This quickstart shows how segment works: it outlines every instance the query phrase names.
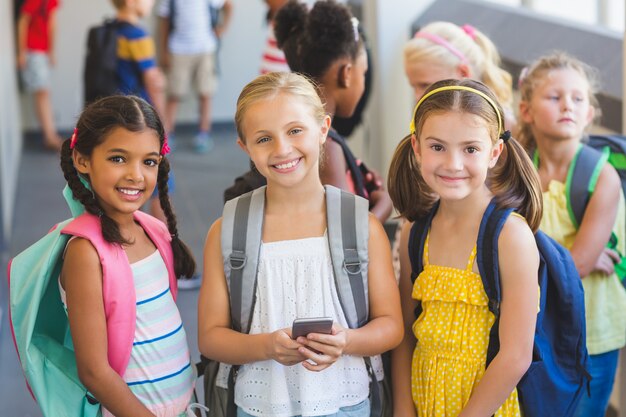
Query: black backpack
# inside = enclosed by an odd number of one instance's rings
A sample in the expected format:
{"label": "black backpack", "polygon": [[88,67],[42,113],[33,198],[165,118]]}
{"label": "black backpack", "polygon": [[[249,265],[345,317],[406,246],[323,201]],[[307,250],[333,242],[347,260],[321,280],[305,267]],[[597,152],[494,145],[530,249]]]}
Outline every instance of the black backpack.
{"label": "black backpack", "polygon": [[84,103],[86,105],[102,97],[110,96],[116,94],[119,89],[119,79],[117,71],[117,32],[120,22],[113,20],[105,20],[103,24],[91,27],[88,32],[87,45],[87,51],[84,70]]}

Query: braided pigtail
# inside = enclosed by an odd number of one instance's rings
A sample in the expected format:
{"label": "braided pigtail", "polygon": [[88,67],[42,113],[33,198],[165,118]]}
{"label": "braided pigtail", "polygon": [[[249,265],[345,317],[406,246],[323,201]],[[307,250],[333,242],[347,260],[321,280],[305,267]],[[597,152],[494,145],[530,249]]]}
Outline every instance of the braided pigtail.
{"label": "braided pigtail", "polygon": [[159,165],[158,172],[157,182],[159,201],[167,220],[167,226],[172,238],[171,245],[173,253],[175,273],[177,277],[183,276],[190,277],[194,274],[196,268],[196,264],[190,249],[178,236],[177,221],[168,193],[168,181],[170,168],[170,164],[166,157],[163,157]]}

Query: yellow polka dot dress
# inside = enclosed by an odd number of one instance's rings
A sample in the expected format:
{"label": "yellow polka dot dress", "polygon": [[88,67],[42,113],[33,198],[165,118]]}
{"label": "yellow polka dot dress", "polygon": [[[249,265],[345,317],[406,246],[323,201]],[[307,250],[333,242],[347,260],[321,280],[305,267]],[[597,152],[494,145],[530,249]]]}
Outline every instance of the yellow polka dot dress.
{"label": "yellow polka dot dress", "polygon": [[[495,318],[488,308],[488,299],[484,289],[480,275],[471,270],[476,254],[476,247],[472,250],[465,270],[428,264],[428,236],[424,248],[424,269],[414,283],[412,297],[421,301],[423,311],[413,325],[413,331],[417,339],[417,343],[412,360],[412,395],[419,417],[453,417],[458,415],[466,404],[485,371],[489,332]],[[497,417],[505,417],[521,416],[517,392],[515,389],[496,413]]]}

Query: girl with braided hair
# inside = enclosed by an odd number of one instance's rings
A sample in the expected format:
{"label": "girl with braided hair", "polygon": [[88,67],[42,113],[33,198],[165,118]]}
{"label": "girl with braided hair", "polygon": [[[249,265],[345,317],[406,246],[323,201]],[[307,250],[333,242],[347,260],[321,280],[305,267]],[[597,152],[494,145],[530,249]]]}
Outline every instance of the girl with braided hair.
{"label": "girl with braided hair", "polygon": [[[143,99],[133,96],[111,96],[92,103],[81,114],[72,137],[63,143],[61,154],[61,168],[74,198],[84,205],[86,213],[74,219],[97,229],[96,237],[76,231],[67,246],[59,282],[61,298],[67,311],[79,377],[89,392],[101,404],[103,416],[182,416],[191,400],[195,377],[191,367],[189,351],[180,315],[176,305],[176,277],[193,275],[195,262],[188,248],[178,237],[177,222],[168,195],[169,162],[165,156],[169,150],[163,126],[154,108]],[[167,225],[138,210],[149,199],[156,185],[167,220]],[[130,328],[129,340],[122,346],[122,366],[115,366],[120,352],[112,347],[113,340],[120,338],[116,330],[124,325]],[[129,304],[110,296],[112,288],[124,286],[123,292],[135,294]],[[106,267],[122,262],[128,263],[128,273],[111,276]],[[96,249],[101,243],[117,256],[108,258]],[[125,317],[126,323],[110,323],[113,317]],[[128,310],[134,314],[120,314],[118,310]]]}

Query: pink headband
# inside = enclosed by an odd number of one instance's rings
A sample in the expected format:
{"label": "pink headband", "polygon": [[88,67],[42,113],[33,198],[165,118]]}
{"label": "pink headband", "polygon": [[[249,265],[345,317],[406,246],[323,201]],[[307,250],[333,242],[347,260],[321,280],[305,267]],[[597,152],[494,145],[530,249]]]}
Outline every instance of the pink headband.
{"label": "pink headband", "polygon": [[445,48],[454,55],[460,59],[463,64],[469,65],[468,61],[464,54],[449,42],[443,38],[437,35],[422,31],[418,31],[414,36],[414,38],[423,38],[428,40],[435,44],[439,45]]}

